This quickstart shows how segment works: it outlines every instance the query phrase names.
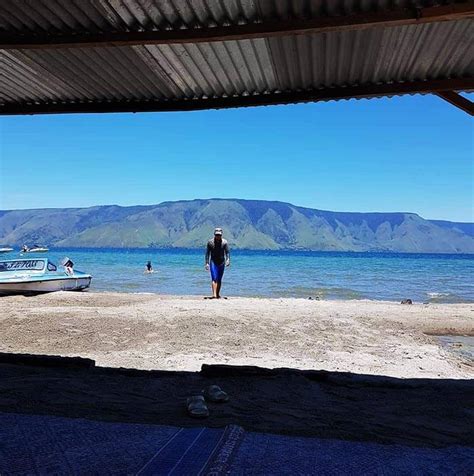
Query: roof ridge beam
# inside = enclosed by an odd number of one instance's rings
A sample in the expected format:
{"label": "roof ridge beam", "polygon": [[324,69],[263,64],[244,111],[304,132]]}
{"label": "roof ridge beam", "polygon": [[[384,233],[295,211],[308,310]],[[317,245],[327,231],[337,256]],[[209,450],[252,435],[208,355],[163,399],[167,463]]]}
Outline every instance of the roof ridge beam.
{"label": "roof ridge beam", "polygon": [[379,27],[391,27],[457,20],[474,17],[474,0],[454,1],[453,3],[428,7],[415,7],[345,15],[321,17],[309,19],[274,20],[248,24],[202,28],[151,31],[105,32],[99,34],[83,33],[68,33],[63,35],[37,34],[0,33],[0,49],[41,49],[128,46],[138,45],[199,43],[308,34],[336,31],[358,30]]}
{"label": "roof ridge beam", "polygon": [[186,111],[274,105],[303,103],[347,99],[358,99],[408,94],[444,93],[448,91],[474,91],[474,77],[465,78],[389,83],[327,88],[316,90],[272,93],[246,96],[237,96],[201,99],[157,100],[121,101],[92,101],[25,103],[8,103],[0,104],[0,115],[43,114],[82,113],[112,113],[135,112],[163,112]]}

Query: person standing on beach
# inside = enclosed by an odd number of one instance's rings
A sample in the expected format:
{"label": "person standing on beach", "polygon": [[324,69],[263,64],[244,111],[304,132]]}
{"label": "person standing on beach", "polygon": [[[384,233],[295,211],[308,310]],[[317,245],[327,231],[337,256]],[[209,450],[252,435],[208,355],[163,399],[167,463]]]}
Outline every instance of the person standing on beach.
{"label": "person standing on beach", "polygon": [[230,266],[230,255],[228,243],[222,236],[223,233],[221,228],[215,228],[214,234],[214,238],[208,241],[205,256],[205,267],[208,272],[210,270],[212,282],[212,298],[219,299],[222,280],[224,272],[225,266]]}

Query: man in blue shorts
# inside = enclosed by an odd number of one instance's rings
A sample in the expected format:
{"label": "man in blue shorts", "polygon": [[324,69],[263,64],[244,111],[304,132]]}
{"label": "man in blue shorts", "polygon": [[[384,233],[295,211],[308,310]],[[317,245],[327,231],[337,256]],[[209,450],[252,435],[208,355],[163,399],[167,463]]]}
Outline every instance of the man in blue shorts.
{"label": "man in blue shorts", "polygon": [[224,272],[225,266],[230,266],[230,254],[227,240],[222,238],[222,228],[215,228],[214,234],[214,238],[208,241],[206,250],[205,261],[205,269],[211,272],[212,286],[212,298],[220,298],[220,292],[222,279]]}

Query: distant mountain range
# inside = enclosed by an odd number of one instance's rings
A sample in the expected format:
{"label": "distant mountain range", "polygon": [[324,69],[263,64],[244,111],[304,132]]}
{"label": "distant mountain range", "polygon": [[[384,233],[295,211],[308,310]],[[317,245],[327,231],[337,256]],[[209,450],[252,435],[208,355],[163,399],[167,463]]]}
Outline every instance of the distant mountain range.
{"label": "distant mountain range", "polygon": [[165,202],[158,205],[123,207],[114,205],[85,208],[41,209],[0,211],[0,244],[17,245],[38,243],[56,247],[180,248],[202,248],[211,236],[215,226],[221,226],[232,248],[267,250],[289,249],[295,250],[360,251],[424,252],[435,253],[474,253],[474,224],[424,219],[415,213],[349,213],[325,211],[300,207],[280,202],[232,199],[208,199],[187,201]]}

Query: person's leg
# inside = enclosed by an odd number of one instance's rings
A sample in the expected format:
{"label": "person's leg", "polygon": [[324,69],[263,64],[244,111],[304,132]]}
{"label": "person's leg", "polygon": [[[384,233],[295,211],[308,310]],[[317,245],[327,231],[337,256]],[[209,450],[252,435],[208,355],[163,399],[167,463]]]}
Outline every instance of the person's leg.
{"label": "person's leg", "polygon": [[218,297],[218,293],[217,289],[218,283],[216,281],[212,281],[211,285],[212,291],[212,296],[213,298],[217,298]]}
{"label": "person's leg", "polygon": [[216,290],[216,297],[219,298],[220,298],[220,292],[222,281],[223,276],[225,268],[225,267],[224,263],[223,265],[218,267],[218,271]]}
{"label": "person's leg", "polygon": [[212,293],[212,297],[215,298],[218,296],[217,290],[218,272],[218,268],[212,260],[210,263],[210,270],[212,283],[211,284]]}

